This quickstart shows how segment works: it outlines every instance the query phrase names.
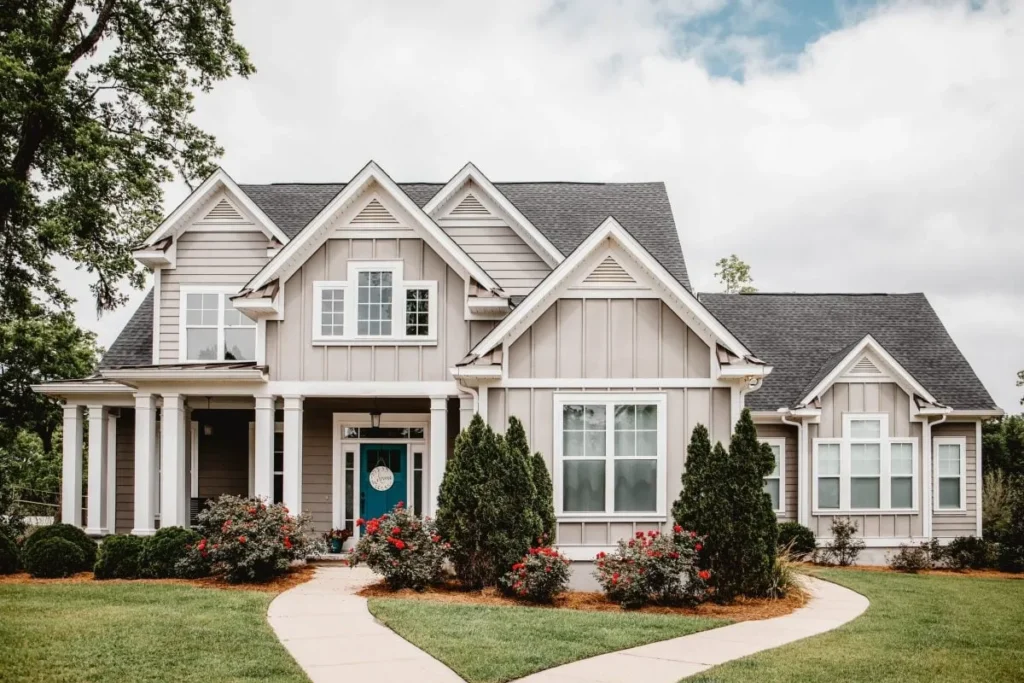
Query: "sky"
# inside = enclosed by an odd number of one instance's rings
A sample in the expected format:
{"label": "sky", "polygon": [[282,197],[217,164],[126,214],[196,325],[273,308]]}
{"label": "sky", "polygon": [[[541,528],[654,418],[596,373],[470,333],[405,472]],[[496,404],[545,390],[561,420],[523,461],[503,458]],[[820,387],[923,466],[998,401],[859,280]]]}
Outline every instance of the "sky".
{"label": "sky", "polygon": [[[249,50],[258,72],[248,80],[233,79],[198,99],[195,120],[226,148],[221,164],[239,183],[347,181],[371,158],[398,181],[445,181],[471,160],[492,180],[665,181],[693,285],[698,291],[717,291],[713,262],[733,252],[751,265],[756,287],[767,292],[924,292],[996,402],[1008,412],[1019,412],[1024,388],[1015,387],[1016,372],[1024,368],[1024,67],[1024,1],[710,0],[580,0],[324,2],[287,3],[249,0],[234,3],[237,37]],[[136,306],[140,291],[125,308],[97,319],[84,273],[61,267],[81,322],[109,346]],[[167,188],[168,211],[188,193],[181,183]]]}

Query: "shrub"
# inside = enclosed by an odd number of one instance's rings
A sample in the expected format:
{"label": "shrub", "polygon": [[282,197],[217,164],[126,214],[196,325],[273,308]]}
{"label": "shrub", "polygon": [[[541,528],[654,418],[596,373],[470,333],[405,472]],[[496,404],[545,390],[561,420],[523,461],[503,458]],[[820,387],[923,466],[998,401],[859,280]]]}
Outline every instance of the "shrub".
{"label": "shrub", "polygon": [[142,575],[149,578],[196,578],[195,570],[190,569],[189,576],[184,576],[177,566],[190,552],[190,547],[198,543],[201,537],[196,531],[179,526],[161,527],[153,536],[146,539],[141,559],[141,565]]}
{"label": "shrub", "polygon": [[1008,523],[1005,531],[1000,538],[999,567],[1002,571],[1017,572],[1024,572],[1024,476],[1019,476],[1011,479],[1007,498],[1009,509]]}
{"label": "shrub", "polygon": [[999,542],[1009,529],[1011,505],[1010,496],[1011,489],[1008,477],[1002,471],[995,470],[985,472],[982,497],[982,514],[983,532],[986,538]]}
{"label": "shrub", "polygon": [[553,488],[551,476],[543,457],[540,452],[535,452],[531,458],[532,478],[536,492],[534,503],[534,508],[540,522],[541,534],[545,543],[555,543],[556,521],[553,503]]}
{"label": "shrub", "polygon": [[292,561],[303,559],[320,548],[313,544],[311,522],[308,515],[290,516],[286,507],[279,504],[268,505],[261,500],[223,494],[198,515],[197,526],[200,538],[176,567],[182,573],[198,571],[206,564],[212,573],[221,575],[231,583],[267,581],[286,572]]}
{"label": "shrub", "polygon": [[472,587],[495,584],[507,568],[524,555],[541,534],[540,522],[533,508],[536,493],[530,469],[529,452],[522,427],[518,420],[511,420],[508,440],[497,434],[476,414],[469,427],[456,438],[453,456],[448,460],[440,489],[436,521],[439,534],[450,544],[448,556],[460,581]]}
{"label": "shrub", "polygon": [[570,560],[554,549],[549,547],[533,548],[501,578],[500,585],[507,594],[538,603],[551,603],[555,596],[567,590],[570,574]]}
{"label": "shrub", "polygon": [[778,535],[776,517],[768,497],[763,491],[763,479],[775,468],[771,448],[759,440],[749,410],[744,410],[731,438],[728,453],[719,442],[712,451],[707,429],[699,424],[692,433],[680,499],[673,505],[673,513],[677,524],[708,536],[700,560],[702,566],[710,570],[717,600],[728,601],[739,595],[764,596],[770,592]]}
{"label": "shrub", "polygon": [[128,535],[115,535],[105,539],[100,545],[94,569],[95,579],[134,579],[141,577],[141,562],[146,540],[140,537]]}
{"label": "shrub", "polygon": [[667,604],[700,602],[706,595],[706,583],[711,576],[711,571],[698,569],[697,556],[706,540],[693,533],[685,531],[677,524],[671,534],[662,534],[656,531],[637,532],[635,538],[618,542],[617,548],[612,554],[599,553],[596,558],[594,575],[609,598],[627,609],[638,608],[650,602]]}
{"label": "shrub", "polygon": [[841,566],[849,566],[855,563],[858,556],[865,546],[864,541],[855,537],[859,527],[856,523],[846,519],[837,518],[832,521],[831,530],[833,538],[820,552],[820,561],[824,564],[837,564]]}
{"label": "shrub", "polygon": [[780,546],[780,551],[776,556],[775,562],[772,568],[768,593],[770,597],[780,598],[800,588],[797,578],[797,571],[795,567],[796,557]]}
{"label": "shrub", "polygon": [[418,590],[438,581],[443,571],[444,545],[437,533],[435,525],[430,519],[421,519],[399,503],[392,511],[378,518],[367,521],[357,520],[358,526],[365,526],[365,532],[358,541],[352,553],[352,564],[366,563],[375,573],[382,575],[391,589],[412,588]]}
{"label": "shrub", "polygon": [[91,571],[96,561],[97,545],[93,540],[89,538],[81,528],[68,524],[59,523],[37,528],[24,542],[23,551],[27,554],[28,550],[36,544],[48,539],[59,538],[69,541],[78,547],[82,553],[82,560],[75,571]]}
{"label": "shrub", "polygon": [[899,550],[894,556],[890,557],[888,563],[890,568],[899,571],[913,573],[932,568],[933,563],[928,549],[925,547],[900,544]]}
{"label": "shrub", "polygon": [[778,546],[780,550],[785,549],[793,559],[802,559],[814,553],[817,547],[816,539],[812,530],[796,522],[786,522],[779,525]]}
{"label": "shrub", "polygon": [[23,559],[26,569],[33,577],[42,578],[56,578],[70,576],[81,570],[85,562],[85,554],[79,545],[58,535],[36,541],[26,548]]}
{"label": "shrub", "polygon": [[0,575],[11,574],[17,571],[20,565],[20,557],[19,550],[16,543],[6,535],[0,533]]}
{"label": "shrub", "polygon": [[980,537],[956,537],[945,547],[945,561],[950,568],[959,570],[968,569],[982,569],[992,566],[995,562],[995,551],[991,543]]}

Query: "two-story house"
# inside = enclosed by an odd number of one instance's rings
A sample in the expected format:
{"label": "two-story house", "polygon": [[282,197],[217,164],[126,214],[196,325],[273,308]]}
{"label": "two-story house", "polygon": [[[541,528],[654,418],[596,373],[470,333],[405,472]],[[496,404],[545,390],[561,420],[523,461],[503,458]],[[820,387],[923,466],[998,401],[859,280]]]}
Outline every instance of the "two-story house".
{"label": "two-story house", "polygon": [[[517,415],[552,471],[560,548],[576,559],[588,559],[626,535],[668,523],[692,429],[700,422],[725,443],[743,407],[751,408],[760,433],[776,452],[777,468],[764,483],[781,520],[798,520],[826,538],[834,516],[853,517],[870,548],[981,533],[981,419],[1001,414],[922,294],[696,294],[692,289],[663,183],[493,183],[470,163],[446,183],[398,184],[372,162],[346,184],[239,185],[218,171],[176,208],[136,251],[136,258],[153,272],[153,288],[104,357],[98,374],[36,387],[64,401],[63,518],[94,533],[151,534],[158,525],[187,525],[201,501],[226,493],[256,495],[311,513],[318,529],[347,527],[403,501],[419,513],[432,514],[454,437],[476,412],[500,431]],[[83,458],[88,458],[87,505],[81,509]]]}

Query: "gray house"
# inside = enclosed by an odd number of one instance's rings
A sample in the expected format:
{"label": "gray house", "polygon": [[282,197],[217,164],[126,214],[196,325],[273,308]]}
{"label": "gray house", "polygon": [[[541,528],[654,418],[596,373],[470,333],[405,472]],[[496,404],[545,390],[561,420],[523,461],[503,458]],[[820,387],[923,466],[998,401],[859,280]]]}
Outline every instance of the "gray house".
{"label": "gray house", "polygon": [[[515,414],[552,470],[560,549],[583,561],[635,532],[665,525],[678,490],[690,433],[699,422],[725,443],[742,408],[748,407],[778,463],[765,485],[781,520],[798,520],[826,538],[834,516],[854,518],[869,549],[981,533],[981,420],[1001,414],[922,294],[696,294],[692,289],[663,183],[492,183],[470,163],[445,184],[398,184],[372,162],[346,184],[237,185],[225,172],[216,172],[171,214],[136,251],[137,260],[153,271],[153,288],[107,353],[96,376],[37,386],[37,390],[64,400],[64,518],[95,534],[150,534],[160,525],[187,525],[201,501],[226,493],[260,496],[311,513],[318,529],[353,527],[356,518],[377,516],[401,500],[420,513],[432,515],[446,461],[458,432],[477,412],[500,431]],[[86,511],[81,510],[83,458],[89,462]]]}

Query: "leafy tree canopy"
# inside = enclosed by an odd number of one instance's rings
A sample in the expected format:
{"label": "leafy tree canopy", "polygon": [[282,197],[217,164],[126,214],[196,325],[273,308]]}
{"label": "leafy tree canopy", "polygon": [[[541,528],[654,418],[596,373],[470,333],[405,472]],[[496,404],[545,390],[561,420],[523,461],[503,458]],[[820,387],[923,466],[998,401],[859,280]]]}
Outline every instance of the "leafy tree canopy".
{"label": "leafy tree canopy", "polygon": [[127,277],[134,286],[141,286],[143,275],[132,259],[131,250],[161,218],[162,184],[179,177],[190,185],[212,172],[211,160],[221,153],[213,138],[191,123],[194,91],[209,91],[214,83],[236,74],[246,77],[255,71],[243,46],[235,41],[230,0],[11,0],[0,3],[0,252],[0,317],[25,314],[36,292],[65,308],[71,299],[54,278],[53,257],[67,257],[96,276],[93,292],[99,309],[110,309],[124,302],[117,285]]}
{"label": "leafy tree canopy", "polygon": [[725,293],[753,293],[759,291],[753,285],[750,266],[733,254],[726,258],[719,259],[716,263],[715,277],[723,284]]}
{"label": "leafy tree canopy", "polygon": [[1024,475],[1024,415],[1012,415],[983,422],[983,443],[982,448],[985,472],[999,471],[1008,476]]}

